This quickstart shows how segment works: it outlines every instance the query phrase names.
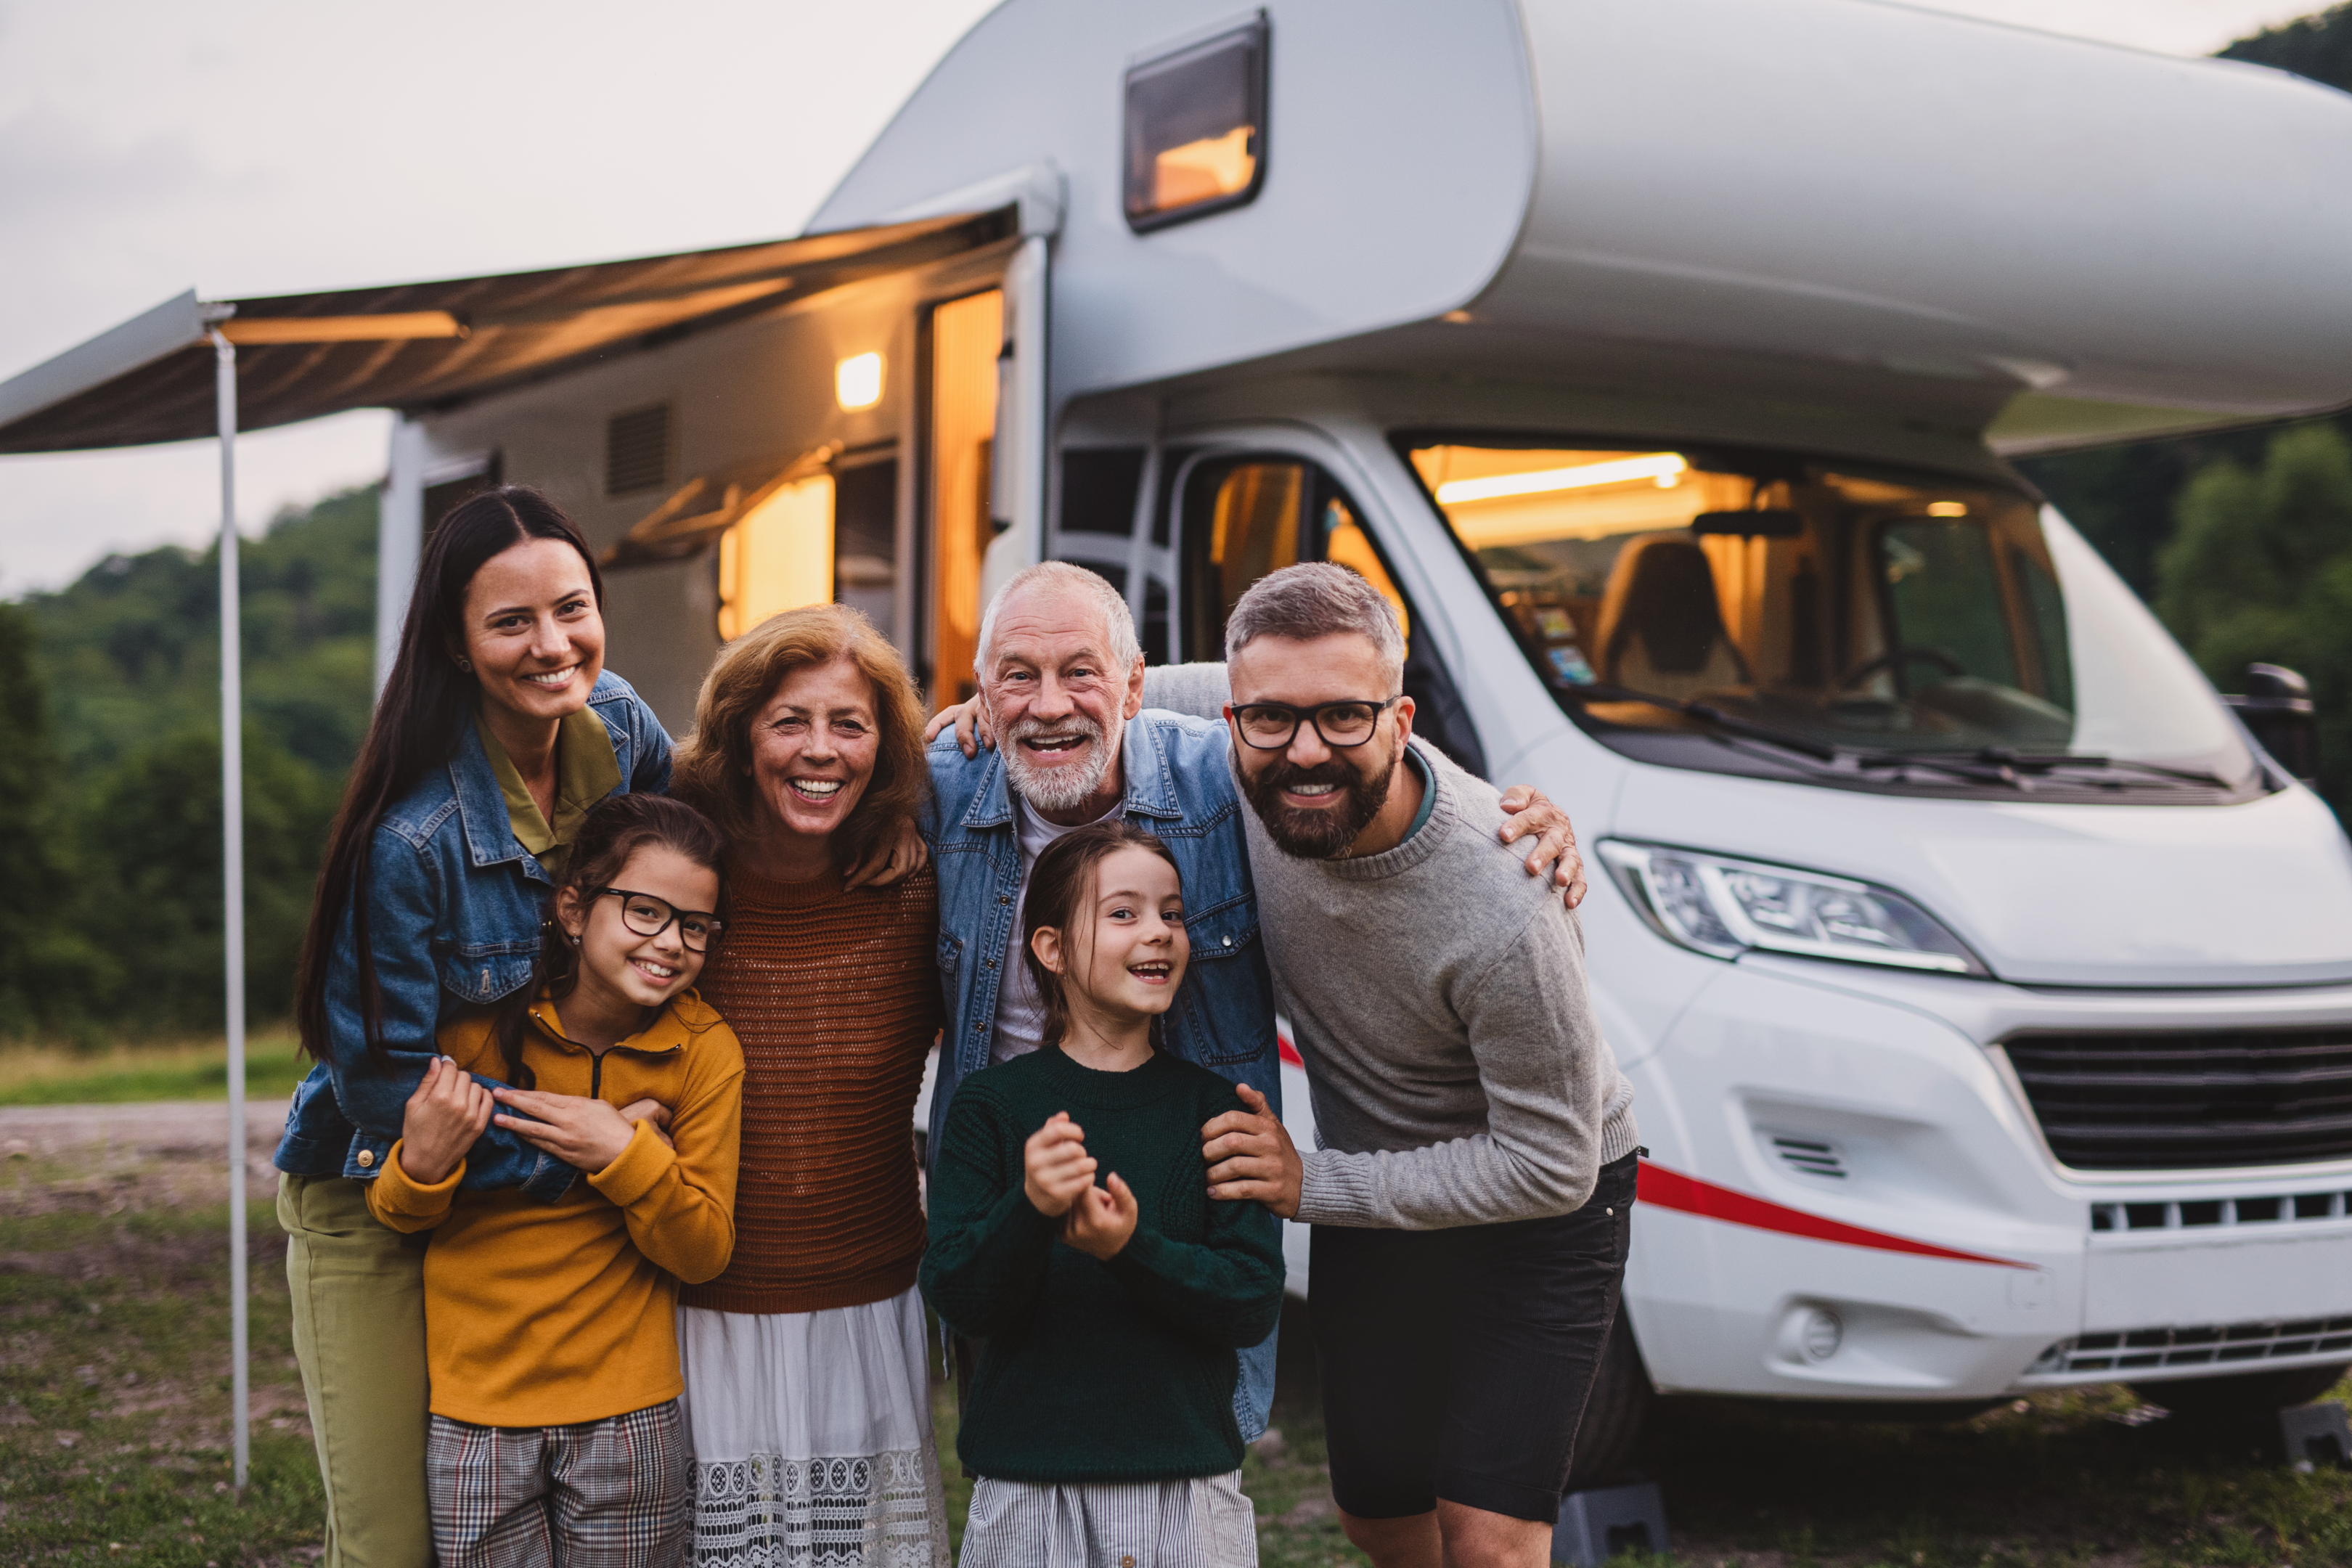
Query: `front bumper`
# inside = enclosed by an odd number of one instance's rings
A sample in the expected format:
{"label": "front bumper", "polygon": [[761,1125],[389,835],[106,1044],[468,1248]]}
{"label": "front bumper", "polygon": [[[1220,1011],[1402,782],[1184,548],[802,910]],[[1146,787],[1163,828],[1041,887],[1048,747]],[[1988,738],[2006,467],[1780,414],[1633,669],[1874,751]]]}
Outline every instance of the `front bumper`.
{"label": "front bumper", "polygon": [[2352,1361],[2352,1162],[2210,1173],[2077,1173],[2057,1164],[1998,1047],[1988,1044],[2021,1028],[2255,1028],[2352,1020],[2352,988],[2189,994],[2039,992],[1988,982],[1848,971],[1844,966],[1751,958],[1728,965],[1690,959],[1690,1004],[1632,1068],[1643,1137],[1664,1180],[1645,1187],[1627,1284],[1628,1310],[1654,1379],[1669,1390],[1817,1400],[1908,1401],[1986,1399],[2040,1387]]}

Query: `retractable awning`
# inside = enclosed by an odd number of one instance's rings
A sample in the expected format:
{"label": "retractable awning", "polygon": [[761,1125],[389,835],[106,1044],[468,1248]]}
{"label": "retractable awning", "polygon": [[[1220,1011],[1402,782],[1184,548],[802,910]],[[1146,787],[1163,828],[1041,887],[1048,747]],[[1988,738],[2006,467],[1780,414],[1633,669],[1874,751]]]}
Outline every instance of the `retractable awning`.
{"label": "retractable awning", "polygon": [[215,352],[205,332],[217,329],[237,350],[239,430],[262,429],[364,406],[419,411],[477,397],[605,354],[737,320],[859,279],[988,245],[1017,233],[1016,210],[1008,207],[749,245],[529,272],[211,302],[189,291],[0,384],[0,454],[140,446],[215,435]]}

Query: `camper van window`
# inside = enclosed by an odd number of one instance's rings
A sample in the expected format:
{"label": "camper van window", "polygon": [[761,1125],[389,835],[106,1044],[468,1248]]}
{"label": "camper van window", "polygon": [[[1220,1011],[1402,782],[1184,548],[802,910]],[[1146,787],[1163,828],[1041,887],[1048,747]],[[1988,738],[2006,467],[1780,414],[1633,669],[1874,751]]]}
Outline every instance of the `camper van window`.
{"label": "camper van window", "polygon": [[2261,786],[2258,773],[2209,689],[2187,664],[2137,658],[2147,613],[2109,573],[2068,569],[2063,551],[2088,549],[2023,495],[1990,484],[1853,471],[1851,466],[1779,456],[1560,446],[1538,447],[1425,440],[1402,443],[1415,471],[1539,675],[1569,713],[1607,743],[1649,761],[1859,787],[1948,794],[2017,793],[2021,779],[2043,798],[2239,799]]}
{"label": "camper van window", "polygon": [[1137,233],[1244,204],[1255,198],[1265,175],[1267,26],[1264,17],[1135,67],[1126,77],[1125,158],[1125,214]]}
{"label": "camper van window", "polygon": [[[1474,773],[1484,774],[1486,764],[1478,735],[1448,670],[1415,633],[1416,619],[1353,501],[1328,471],[1297,458],[1266,456],[1202,461],[1185,468],[1182,482],[1183,658],[1222,659],[1225,620],[1241,595],[1264,574],[1300,561],[1328,561],[1346,565],[1366,578],[1395,609],[1407,646],[1402,689],[1416,703],[1414,731]],[[1165,592],[1155,585],[1146,588],[1145,649],[1165,648],[1168,616]]]}

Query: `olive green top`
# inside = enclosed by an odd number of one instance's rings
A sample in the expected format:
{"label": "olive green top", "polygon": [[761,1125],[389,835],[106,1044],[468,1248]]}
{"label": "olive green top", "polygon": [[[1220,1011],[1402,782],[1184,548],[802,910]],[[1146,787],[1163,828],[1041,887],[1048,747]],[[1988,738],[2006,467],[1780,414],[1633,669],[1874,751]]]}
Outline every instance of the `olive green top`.
{"label": "olive green top", "polygon": [[570,847],[587,812],[622,784],[615,751],[604,722],[590,709],[584,708],[560,721],[557,742],[557,778],[552,824],[542,813],[507,752],[477,711],[476,727],[486,754],[498,779],[516,840],[537,858],[551,879],[560,879],[568,861]]}

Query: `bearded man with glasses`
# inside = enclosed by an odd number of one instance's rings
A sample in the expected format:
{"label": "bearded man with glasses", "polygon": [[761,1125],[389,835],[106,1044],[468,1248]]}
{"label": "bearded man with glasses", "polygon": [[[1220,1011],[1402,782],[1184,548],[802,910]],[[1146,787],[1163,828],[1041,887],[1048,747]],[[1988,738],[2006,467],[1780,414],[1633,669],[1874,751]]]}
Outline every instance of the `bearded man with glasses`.
{"label": "bearded man with glasses", "polygon": [[1269,573],[1241,596],[1226,623],[1226,665],[1169,671],[1148,694],[1169,708],[1220,710],[1228,721],[1273,975],[1313,1088],[1319,1148],[1301,1154],[1277,1122],[1230,1114],[1211,1124],[1212,1194],[1251,1198],[1312,1226],[1310,1276],[1333,1490],[1346,1534],[1381,1568],[1538,1568],[1547,1562],[1577,1428],[1618,1309],[1638,1163],[1632,1094],[1591,1013],[1576,915],[1534,887],[1492,830],[1505,815],[1496,792],[1412,736],[1413,701],[1400,694],[1405,644],[1391,605],[1344,566],[1316,562]]}

